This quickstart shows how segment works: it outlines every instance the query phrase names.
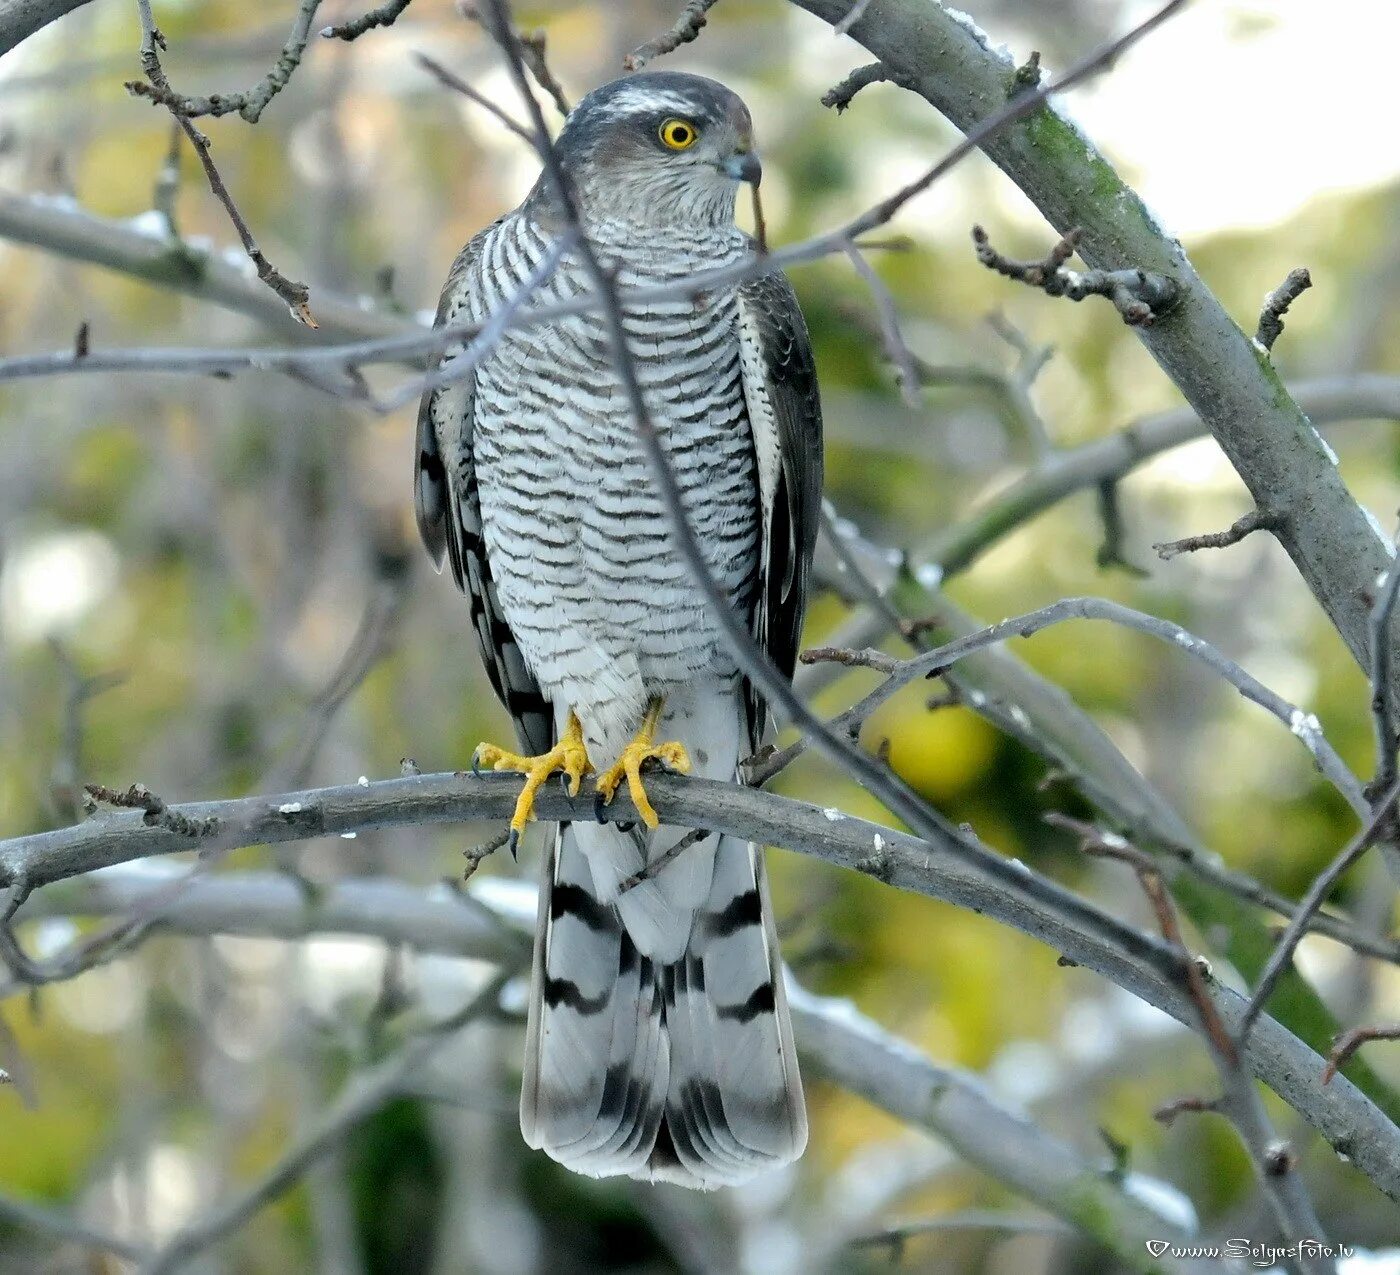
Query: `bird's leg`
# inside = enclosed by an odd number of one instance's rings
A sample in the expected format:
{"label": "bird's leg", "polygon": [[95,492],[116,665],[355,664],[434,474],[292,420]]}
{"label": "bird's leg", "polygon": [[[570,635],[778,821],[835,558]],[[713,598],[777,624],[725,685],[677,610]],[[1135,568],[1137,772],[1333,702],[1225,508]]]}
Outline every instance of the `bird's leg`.
{"label": "bird's leg", "polygon": [[526,782],[517,802],[510,824],[509,848],[513,857],[526,824],[532,817],[536,792],[551,775],[557,772],[567,777],[569,796],[577,796],[583,776],[594,769],[586,750],[579,718],[571,709],[563,736],[551,750],[538,756],[527,756],[513,753],[488,743],[479,744],[473,759],[473,770],[485,765],[497,771],[515,771],[526,775]]}
{"label": "bird's leg", "polygon": [[642,766],[649,761],[657,761],[668,769],[683,774],[690,773],[690,761],[683,744],[673,741],[655,744],[655,734],[664,706],[664,697],[657,696],[651,700],[641,726],[633,740],[624,748],[616,763],[599,777],[597,785],[599,808],[611,801],[625,777],[629,792],[638,813],[648,828],[655,829],[660,822],[646,794],[641,777]]}

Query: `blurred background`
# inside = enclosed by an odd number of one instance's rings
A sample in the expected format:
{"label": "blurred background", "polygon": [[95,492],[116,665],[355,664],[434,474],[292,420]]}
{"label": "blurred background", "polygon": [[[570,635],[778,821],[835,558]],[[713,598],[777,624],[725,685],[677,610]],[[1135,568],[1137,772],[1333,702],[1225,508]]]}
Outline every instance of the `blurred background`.
{"label": "blurred background", "polygon": [[[466,604],[418,547],[411,514],[413,407],[379,417],[282,376],[87,376],[0,384],[0,837],[60,826],[81,816],[81,783],[143,784],[174,801],[391,777],[406,755],[431,772],[465,766],[477,741],[509,734],[468,635]],[[422,1082],[360,1125],[302,1181],[191,1271],[460,1272],[885,1269],[1025,1273],[1113,1268],[1073,1237],[958,1227],[891,1244],[845,1244],[892,1221],[1018,1205],[1012,1194],[859,1099],[811,1078],[811,1149],[794,1170],[715,1198],[573,1177],[522,1145],[515,1120],[520,1027],[490,1023],[465,1032]],[[0,1193],[64,1206],[104,1231],[154,1243],[269,1166],[354,1072],[382,1056],[414,1021],[451,1010],[488,975],[485,966],[334,934],[298,942],[160,934],[78,978],[0,1002],[0,1065],[27,1083],[0,1090]],[[1291,313],[1274,358],[1286,381],[1400,372],[1400,149],[1376,139],[1394,98],[1381,58],[1400,38],[1400,11],[1372,0],[1216,0],[1193,5],[1063,105],[1156,211],[1239,322],[1251,331],[1264,293],[1302,263],[1317,283]],[[980,221],[1005,251],[1039,257],[1054,236],[992,165],[975,155],[896,219],[911,247],[871,257],[894,292],[909,345],[943,374],[907,407],[870,332],[871,296],[843,258],[793,272],[817,347],[828,423],[828,497],[869,541],[919,553],[1059,447],[1079,446],[1181,401],[1109,305],[1056,301],[996,278],[974,261],[968,230]],[[1211,1231],[1268,1237],[1268,1225],[1234,1134],[1210,1117],[1154,1123],[1157,1104],[1216,1083],[1196,1038],[1041,945],[984,919],[779,850],[769,855],[787,957],[808,988],[843,997],[938,1060],[967,1067],[1084,1154],[1171,1182]],[[413,63],[424,49],[507,105],[512,92],[488,42],[443,0],[416,0],[400,22],[348,45],[320,40],[256,128],[235,117],[202,122],[227,182],[267,254],[286,274],[392,315],[429,311],[459,245],[528,189],[536,166],[520,143]],[[986,623],[1080,593],[1105,595],[1185,624],[1310,714],[1363,777],[1373,767],[1367,683],[1270,536],[1161,563],[1151,543],[1227,526],[1250,504],[1211,440],[1166,451],[1117,485],[1120,562],[1101,567],[1105,522],[1093,487],[997,539],[945,584],[947,597]],[[1295,898],[1355,827],[1291,733],[1170,646],[1101,625],[1073,624],[1017,645],[1014,656],[1067,691],[1222,860]],[[721,77],[748,99],[760,135],[769,236],[782,245],[838,224],[927,167],[956,137],[922,100],[888,84],[868,87],[840,117],[818,99],[867,55],[783,0],[722,0],[701,38],[664,63]],[[94,215],[146,228],[171,136],[168,115],[122,90],[139,72],[136,6],[97,0],[0,60],[0,190],[71,198]],[[1122,868],[1084,861],[1041,814],[1089,807],[1045,778],[1046,760],[963,705],[928,707],[925,684],[883,709],[866,736],[930,802],[992,844],[1147,926],[1141,892]],[[256,344],[274,339],[252,319],[56,253],[0,240],[0,347],[6,355],[68,347],[85,320],[94,346]],[[359,874],[427,885],[461,875],[463,851],[497,831],[486,825],[389,832],[236,853],[216,870],[281,869],[316,886]],[[277,57],[295,6],[163,0],[170,78],[190,94],[251,85]],[[677,2],[520,4],[521,25],[546,28],[552,66],[573,99],[619,72],[622,55],[672,23]],[[1149,9],[1130,0],[960,0],[996,43],[1060,68]],[[1374,1250],[1400,1244],[1395,1208],[1278,1104],[1331,1235]],[[1314,937],[1299,964],[1344,1024],[1400,1018],[1400,971]],[[1390,423],[1360,418],[1326,427],[1350,488],[1388,530],[1396,520],[1400,450]],[[0,1222],[0,1272],[129,1270]],[[187,240],[237,245],[186,148],[174,220]],[[869,796],[810,758],[780,778],[778,789],[881,819]],[[62,888],[19,932],[35,956],[60,952],[95,923],[63,916]],[[1393,891],[1363,863],[1338,900],[1377,931],[1393,926]],[[809,642],[838,631],[850,608],[833,590],[812,606]],[[1024,403],[1005,389],[1024,353],[1051,350]],[[873,682],[863,673],[820,688],[819,706],[835,712]],[[1400,1046],[1367,1051],[1380,1081],[1400,1085]],[[537,832],[518,871],[533,880]],[[479,874],[517,873],[499,854]]]}

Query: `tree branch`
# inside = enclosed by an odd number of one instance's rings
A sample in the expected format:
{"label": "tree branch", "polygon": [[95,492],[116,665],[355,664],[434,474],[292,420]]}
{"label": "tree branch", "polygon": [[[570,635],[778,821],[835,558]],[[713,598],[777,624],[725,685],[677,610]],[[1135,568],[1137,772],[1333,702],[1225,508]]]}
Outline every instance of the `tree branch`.
{"label": "tree branch", "polygon": [[[1173,950],[1023,866],[1012,866],[955,827],[927,840],[797,801],[730,784],[659,774],[648,779],[648,792],[666,824],[710,829],[762,844],[779,845],[866,873],[895,886],[976,911],[1028,934],[1188,1025],[1195,1023],[1195,1007],[1180,984],[1179,959]],[[221,846],[271,844],[380,828],[509,818],[522,781],[506,774],[476,775],[422,775],[290,794],[171,806],[173,812],[193,820],[219,818]],[[1400,1201],[1400,1132],[1371,1100],[1344,1078],[1323,1089],[1319,1081],[1325,1061],[1271,1018],[1260,1017],[1244,1050],[1247,1065],[1387,1194]],[[206,841],[144,824],[139,814],[120,812],[78,826],[0,842],[0,881],[37,887],[112,864],[206,846]],[[539,818],[552,821],[593,817],[593,791],[587,783],[576,799],[550,784],[538,793]],[[1244,1011],[1245,999],[1221,987],[1220,1012],[1232,1031]],[[625,795],[617,796],[615,815],[623,821],[637,817]]]}
{"label": "tree branch", "polygon": [[0,57],[5,54],[36,32],[76,9],[84,6],[90,0],[0,0]]}
{"label": "tree branch", "polygon": [[[1183,254],[1109,164],[1067,120],[1041,101],[1021,118],[987,136],[986,122],[1001,115],[1017,86],[1015,67],[942,7],[917,0],[881,0],[850,27],[850,34],[970,137],[978,137],[983,150],[1039,208],[1059,233],[1081,226],[1080,253],[1090,266],[1109,270],[1136,268],[1171,276],[1180,290],[1181,304],[1157,325],[1137,328],[1143,342],[1213,432],[1260,507],[1289,511],[1276,534],[1359,663],[1366,664],[1368,608],[1364,591],[1390,562],[1387,548],[1350,495],[1310,423],[1288,395],[1266,357],[1226,313]],[[847,0],[793,0],[800,7],[834,25],[847,16]]]}
{"label": "tree branch", "polygon": [[[1024,1116],[1000,1105],[979,1076],[934,1063],[906,1042],[887,1033],[848,1003],[814,996],[787,976],[796,1039],[807,1061],[828,1078],[948,1145],[961,1159],[1103,1243],[1132,1269],[1208,1273],[1188,1260],[1160,1267],[1148,1259],[1144,1239],[1183,1235],[1171,1219],[1157,1213],[1135,1191]],[[525,883],[494,881],[492,891],[455,896],[443,890],[428,892],[388,879],[343,881],[331,885],[311,905],[294,883],[279,875],[239,873],[203,879],[166,911],[161,924],[188,935],[231,934],[292,939],[323,933],[354,933],[417,949],[503,963],[519,962],[533,928],[536,892]],[[154,889],[148,873],[112,872],[56,889],[54,904],[40,896],[27,910],[34,915],[79,915],[139,907]]]}
{"label": "tree branch", "polygon": [[1042,261],[1019,261],[1005,256],[993,247],[981,226],[973,226],[972,236],[979,262],[1001,275],[1043,291],[1049,296],[1079,301],[1094,294],[1109,299],[1129,326],[1150,326],[1175,305],[1179,295],[1175,282],[1167,275],[1149,272],[1135,267],[1111,271],[1095,270],[1083,273],[1067,269],[1065,264],[1076,250],[1082,232],[1076,227],[1068,230]]}
{"label": "tree branch", "polygon": [[1312,279],[1307,268],[1300,267],[1290,271],[1281,285],[1267,295],[1261,312],[1254,341],[1267,352],[1271,352],[1274,344],[1284,329],[1283,319],[1292,305],[1304,291],[1312,286]]}
{"label": "tree branch", "polygon": [[[144,97],[170,110],[172,114],[186,120],[206,116],[217,117],[236,112],[249,123],[257,123],[266,107],[284,89],[299,66],[310,38],[313,20],[322,0],[300,0],[297,16],[275,64],[257,84],[242,92],[195,97],[183,94],[174,89],[160,68],[156,46],[164,47],[164,39],[151,23],[148,28],[155,38],[143,46],[142,61],[148,81],[127,81],[124,87],[134,96]],[[143,15],[143,25],[149,18],[149,0],[137,0]]]}
{"label": "tree branch", "polygon": [[681,46],[695,40],[707,22],[708,11],[716,5],[717,0],[687,0],[683,12],[674,25],[659,36],[641,45],[623,59],[624,68],[628,71],[638,71],[654,59],[674,51]]}
{"label": "tree branch", "polygon": [[515,969],[506,966],[458,1012],[428,1027],[392,1056],[355,1075],[330,1107],[294,1143],[275,1165],[251,1186],[186,1226],[142,1268],[143,1275],[168,1275],[186,1269],[191,1258],[235,1230],[291,1186],[312,1163],[397,1094],[410,1077],[469,1022],[497,1008],[500,991]]}

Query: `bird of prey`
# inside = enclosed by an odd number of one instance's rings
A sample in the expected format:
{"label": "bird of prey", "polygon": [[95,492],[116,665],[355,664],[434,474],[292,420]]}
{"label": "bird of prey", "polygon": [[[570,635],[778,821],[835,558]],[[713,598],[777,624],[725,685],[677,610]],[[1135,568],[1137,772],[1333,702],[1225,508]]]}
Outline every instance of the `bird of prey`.
{"label": "bird of prey", "polygon": [[[671,535],[667,509],[640,442],[601,310],[597,307],[508,328],[471,374],[428,392],[419,412],[416,511],[425,546],[465,592],[491,684],[514,720],[520,753],[482,744],[477,762],[528,776],[511,824],[513,851],[540,785],[557,772],[576,795],[583,774],[597,771],[598,819],[559,826],[545,858],[519,1112],[524,1139],[578,1173],[667,1180],[702,1189],[735,1184],[801,1155],[808,1130],[760,846],[710,832],[668,857],[689,830],[661,825],[645,791],[645,770],[657,766],[728,782],[765,735],[766,715]],[[790,677],[796,656],[819,514],[823,450],[817,384],[806,327],[791,286],[779,272],[736,271],[737,282],[687,289],[686,278],[754,259],[755,244],[734,222],[737,189],[761,177],[748,108],[724,85],[690,74],[648,72],[610,83],[587,95],[569,115],[555,144],[581,230],[624,294],[622,319],[637,378],[710,573],[770,658]],[[437,314],[438,325],[486,321],[538,275],[570,221],[545,175],[517,208],[475,236],[454,261]],[[555,306],[593,291],[575,245],[564,252],[529,304]],[[644,826],[607,822],[605,805],[625,782]]]}

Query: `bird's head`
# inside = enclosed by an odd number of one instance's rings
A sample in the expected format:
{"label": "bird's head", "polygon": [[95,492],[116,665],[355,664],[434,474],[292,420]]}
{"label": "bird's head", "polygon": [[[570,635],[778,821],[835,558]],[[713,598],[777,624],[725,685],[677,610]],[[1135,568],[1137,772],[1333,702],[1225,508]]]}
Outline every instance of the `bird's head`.
{"label": "bird's head", "polygon": [[758,184],[762,170],[753,147],[752,124],[747,107],[735,93],[713,80],[683,72],[638,73],[602,86],[583,98],[570,114],[557,141],[558,154],[588,217],[619,216],[629,220],[669,224],[680,222],[722,224],[733,220],[736,192],[742,182]]}

